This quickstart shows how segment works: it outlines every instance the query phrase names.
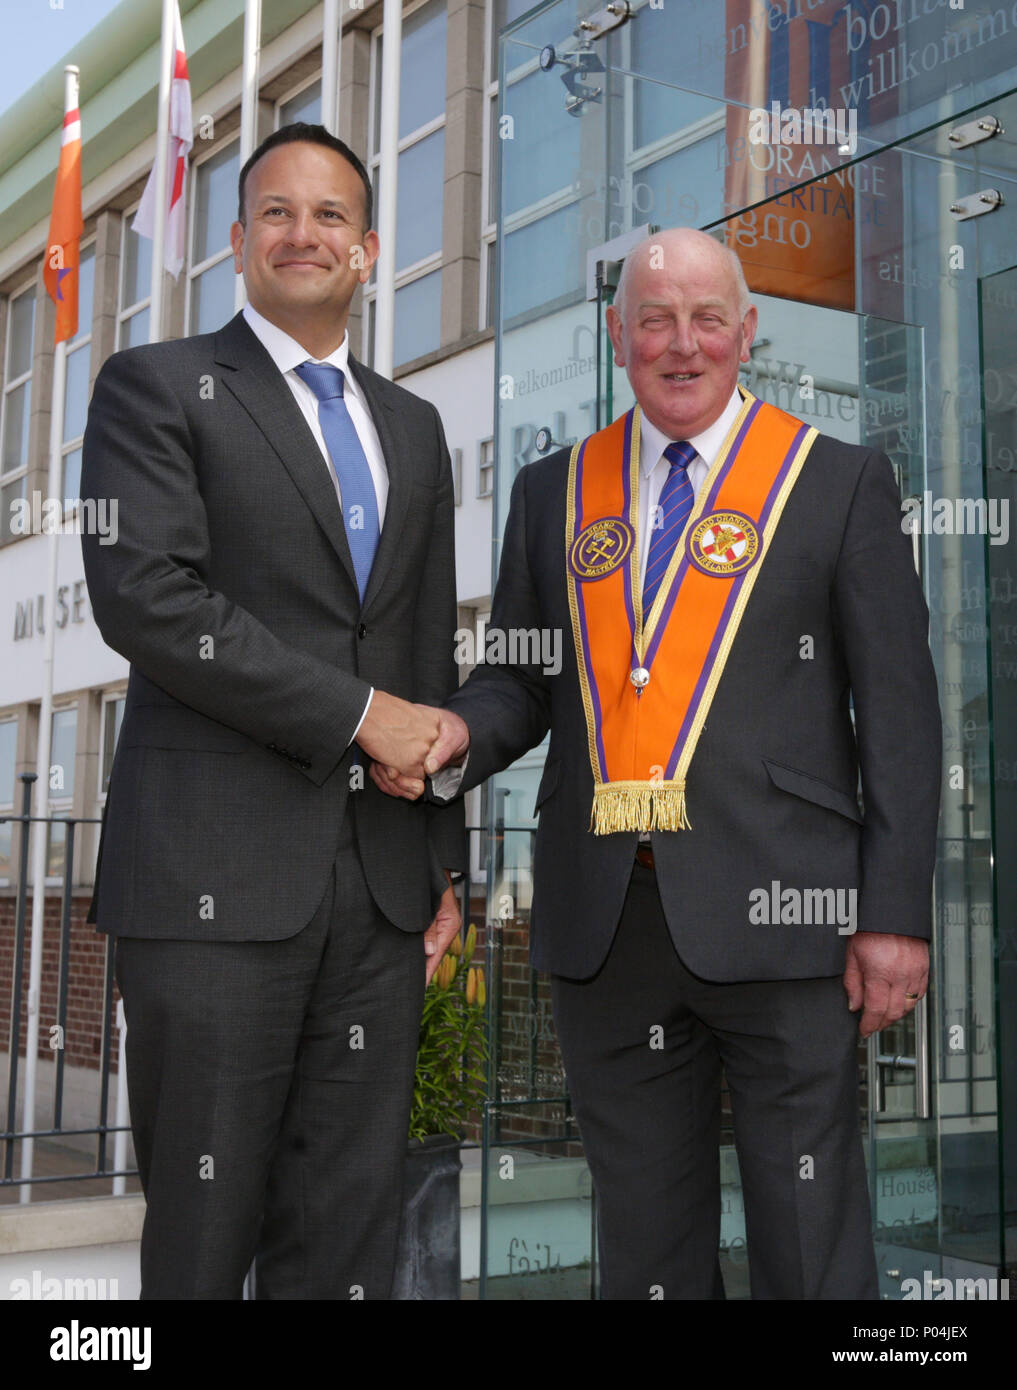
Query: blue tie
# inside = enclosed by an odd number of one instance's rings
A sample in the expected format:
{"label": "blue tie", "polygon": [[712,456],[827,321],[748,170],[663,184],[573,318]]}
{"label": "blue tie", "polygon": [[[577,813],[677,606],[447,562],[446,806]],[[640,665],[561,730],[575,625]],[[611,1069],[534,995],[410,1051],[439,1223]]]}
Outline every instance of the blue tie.
{"label": "blue tie", "polygon": [[365,594],[379,540],[380,529],[377,496],[365,453],[343,397],[344,373],[331,364],[306,361],[294,369],[319,400],[318,419],[340,487],[345,527],[361,600]]}
{"label": "blue tie", "polygon": [[678,542],[691,513],[694,501],[694,494],[687,470],[698,452],[686,441],[671,442],[664,450],[664,456],[670,461],[671,467],[659,498],[657,512],[652,522],[653,526],[645,572],[642,608],[644,619],[649,612]]}

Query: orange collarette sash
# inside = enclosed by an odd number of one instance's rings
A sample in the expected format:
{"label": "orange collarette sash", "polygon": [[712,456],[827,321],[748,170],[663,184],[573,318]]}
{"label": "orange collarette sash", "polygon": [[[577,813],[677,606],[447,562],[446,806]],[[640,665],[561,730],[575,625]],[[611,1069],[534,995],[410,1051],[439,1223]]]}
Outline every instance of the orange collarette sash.
{"label": "orange collarette sash", "polygon": [[595,787],[590,829],[595,833],[691,829],[686,806],[686,776],[729,653],[785,505],[818,432],[741,388],[743,404],[706,478],[648,614],[642,612],[639,533],[639,455],[641,414],[639,405],[573,447],[569,469],[566,516],[567,583]]}

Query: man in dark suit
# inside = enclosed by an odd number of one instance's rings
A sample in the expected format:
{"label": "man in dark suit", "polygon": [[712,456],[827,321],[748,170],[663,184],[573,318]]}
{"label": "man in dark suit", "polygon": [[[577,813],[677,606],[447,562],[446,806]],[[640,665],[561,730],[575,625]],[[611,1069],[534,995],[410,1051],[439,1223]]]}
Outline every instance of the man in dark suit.
{"label": "man in dark suit", "polygon": [[[940,767],[940,725],[925,606],[887,457],[825,437],[737,388],[738,361],[748,361],[757,318],[734,254],[705,234],[681,228],[656,235],[628,256],[608,322],[617,364],[625,366],[639,406],[581,444],[523,468],[513,484],[491,630],[562,629],[565,661],[557,677],[535,664],[481,664],[451,700],[427,772],[466,756],[465,776],[444,770],[432,794],[473,786],[552,735],[539,791],[531,934],[533,965],[551,973],[556,1028],[598,1198],[605,1298],[720,1298],[719,1076],[726,1071],[744,1196],[752,1296],[763,1299],[877,1298],[867,1185],[857,1114],[856,1040],[902,1017],[926,991]],[[371,775],[390,794],[419,796],[424,782],[378,765]]]}
{"label": "man in dark suit", "polygon": [[434,407],[358,363],[345,335],[351,298],[378,255],[368,176],[354,153],[319,126],[291,125],[269,137],[243,167],[231,246],[250,301],[220,332],[115,353],[97,377],[84,443],[82,496],[118,499],[119,539],[110,547],[82,537],[89,594],[103,639],[132,663],[100,847],[92,920],[117,937],[116,970],[126,1009],[128,1081],[135,1146],[147,1202],[142,1248],[142,1298],[238,1298],[255,1252],[257,1298],[388,1298],[392,1279],[422,991],[461,922],[450,880],[467,864],[462,807],[412,806],[383,797],[366,777],[357,749],[417,773],[439,727],[434,709],[456,686],[452,646],[456,615],[451,469],[441,423]]}

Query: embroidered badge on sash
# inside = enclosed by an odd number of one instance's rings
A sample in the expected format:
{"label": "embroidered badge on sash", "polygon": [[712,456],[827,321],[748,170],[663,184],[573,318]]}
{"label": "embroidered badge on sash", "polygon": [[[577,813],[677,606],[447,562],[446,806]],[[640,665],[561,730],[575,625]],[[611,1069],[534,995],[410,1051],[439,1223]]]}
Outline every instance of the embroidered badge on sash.
{"label": "embroidered badge on sash", "polygon": [[619,517],[609,517],[596,520],[582,530],[575,540],[570,552],[570,566],[576,577],[583,581],[601,579],[614,571],[627,557],[634,542],[634,533],[630,523]]}
{"label": "embroidered badge on sash", "polygon": [[739,512],[712,512],[693,527],[688,538],[687,551],[690,562],[707,575],[727,576],[747,570],[759,555],[759,538],[754,522]]}

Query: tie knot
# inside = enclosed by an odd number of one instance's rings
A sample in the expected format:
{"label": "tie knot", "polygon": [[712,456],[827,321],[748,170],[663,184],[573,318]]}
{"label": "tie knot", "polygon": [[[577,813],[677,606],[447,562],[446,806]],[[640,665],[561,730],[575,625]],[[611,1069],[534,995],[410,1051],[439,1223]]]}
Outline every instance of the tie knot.
{"label": "tie knot", "polygon": [[320,401],[344,397],[344,375],[341,369],[327,363],[315,363],[308,360],[295,368],[297,375],[301,377]]}
{"label": "tie knot", "polygon": [[696,456],[697,450],[687,441],[676,441],[668,444],[664,451],[664,455],[672,466],[678,465],[687,469]]}

